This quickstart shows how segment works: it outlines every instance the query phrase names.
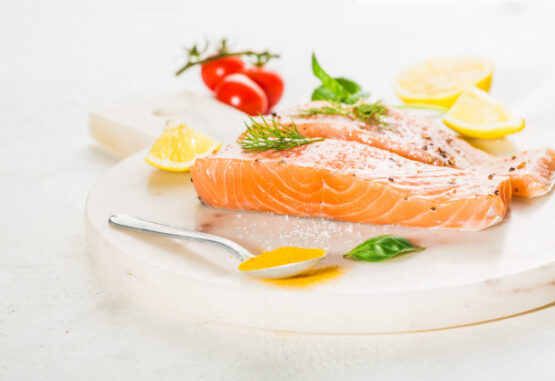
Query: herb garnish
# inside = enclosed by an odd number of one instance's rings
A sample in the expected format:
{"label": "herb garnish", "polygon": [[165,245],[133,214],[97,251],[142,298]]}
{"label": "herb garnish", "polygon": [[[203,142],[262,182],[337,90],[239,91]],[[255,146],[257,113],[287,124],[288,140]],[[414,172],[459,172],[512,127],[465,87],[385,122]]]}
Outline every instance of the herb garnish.
{"label": "herb garnish", "polygon": [[387,115],[387,109],[380,100],[374,103],[366,103],[361,101],[370,95],[363,91],[360,85],[353,81],[345,78],[332,78],[320,65],[314,53],[312,55],[312,69],[313,73],[322,83],[319,87],[315,89],[312,95],[312,100],[326,100],[331,104],[318,108],[312,108],[303,111],[297,116],[306,117],[316,115],[339,115],[351,118],[369,124],[376,124],[387,125],[381,119],[382,116]]}
{"label": "herb garnish", "polygon": [[215,54],[207,54],[209,45],[207,41],[202,49],[196,44],[189,48],[186,48],[188,59],[185,65],[178,70],[175,74],[177,76],[187,70],[191,67],[196,65],[200,65],[229,56],[245,56],[251,58],[252,62],[255,66],[262,66],[268,62],[271,58],[279,58],[279,55],[267,51],[269,50],[258,52],[252,50],[234,51],[230,51],[226,39],[222,39],[220,42]]}
{"label": "herb garnish", "polygon": [[319,87],[315,89],[312,95],[312,100],[326,100],[339,102],[349,104],[353,104],[360,100],[360,99],[367,98],[369,94],[363,92],[361,86],[354,81],[344,78],[332,78],[320,65],[314,53],[312,55],[312,69],[313,73],[322,83]]}
{"label": "herb garnish", "polygon": [[370,239],[359,245],[343,256],[346,257],[362,261],[375,262],[382,261],[403,253],[423,251],[425,249],[422,247],[415,246],[405,238],[399,236],[389,235],[382,235]]}
{"label": "herb garnish", "polygon": [[311,108],[300,112],[297,116],[302,117],[307,117],[317,115],[338,115],[348,117],[352,119],[361,121],[368,124],[380,124],[386,127],[387,123],[383,121],[381,117],[387,115],[387,107],[380,101],[371,104],[369,103],[362,103],[352,106],[347,106],[333,101],[328,105],[318,108]]}
{"label": "herb garnish", "polygon": [[270,125],[260,114],[261,122],[257,121],[250,117],[251,124],[245,123],[247,130],[239,137],[238,142],[242,149],[246,151],[258,152],[270,150],[280,151],[324,140],[323,138],[309,138],[304,136],[299,133],[296,126],[292,120],[290,125],[285,125],[277,121],[272,117]]}

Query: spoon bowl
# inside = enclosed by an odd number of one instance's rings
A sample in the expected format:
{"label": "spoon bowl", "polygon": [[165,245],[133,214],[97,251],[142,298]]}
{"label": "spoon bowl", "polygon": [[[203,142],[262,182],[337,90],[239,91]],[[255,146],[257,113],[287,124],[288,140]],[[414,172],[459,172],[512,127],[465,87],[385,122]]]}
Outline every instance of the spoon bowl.
{"label": "spoon bowl", "polygon": [[[123,214],[115,214],[109,217],[108,222],[115,227],[145,233],[152,234],[181,239],[198,241],[208,243],[222,247],[230,251],[241,263],[256,256],[242,246],[230,240],[216,235],[178,228],[138,218]],[[325,253],[323,256],[299,262],[292,263],[260,269],[244,271],[243,272],[251,276],[264,279],[275,279],[291,277],[304,272],[316,265],[318,261],[325,257]]]}
{"label": "spoon bowl", "polygon": [[262,269],[243,271],[254,277],[265,279],[275,279],[286,278],[298,275],[308,270],[316,265],[318,261],[325,257],[325,254],[324,256],[300,262],[292,263],[278,266],[270,267]]}

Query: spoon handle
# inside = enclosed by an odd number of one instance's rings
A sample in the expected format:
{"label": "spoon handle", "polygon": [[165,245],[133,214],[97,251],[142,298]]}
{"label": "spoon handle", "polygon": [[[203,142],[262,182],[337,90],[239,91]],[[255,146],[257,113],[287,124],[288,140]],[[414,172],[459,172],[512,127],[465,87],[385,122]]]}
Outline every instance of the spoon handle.
{"label": "spoon handle", "polygon": [[182,229],[149,221],[123,214],[115,214],[109,217],[109,223],[113,226],[139,232],[154,234],[169,237],[181,239],[198,241],[215,244],[228,250],[236,256],[241,262],[253,257],[251,253],[240,245],[228,239],[215,235],[194,231]]}

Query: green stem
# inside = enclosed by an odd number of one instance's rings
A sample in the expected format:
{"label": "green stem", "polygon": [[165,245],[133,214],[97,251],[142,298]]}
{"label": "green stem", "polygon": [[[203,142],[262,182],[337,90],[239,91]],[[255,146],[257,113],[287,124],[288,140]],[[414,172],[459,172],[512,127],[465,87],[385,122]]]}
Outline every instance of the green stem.
{"label": "green stem", "polygon": [[240,56],[244,55],[257,57],[257,64],[262,64],[262,56],[266,57],[265,62],[272,58],[279,58],[279,54],[273,54],[268,51],[261,52],[257,52],[250,50],[244,50],[246,51],[232,52],[221,52],[215,55],[202,59],[195,61],[189,61],[181,68],[174,75],[178,76],[185,71],[191,67],[196,65],[200,65],[223,58],[229,56]]}
{"label": "green stem", "polygon": [[409,104],[397,105],[391,106],[400,109],[422,109],[426,110],[435,111],[439,113],[446,113],[448,110],[448,108],[440,106],[429,105],[427,104],[413,103],[415,104]]}

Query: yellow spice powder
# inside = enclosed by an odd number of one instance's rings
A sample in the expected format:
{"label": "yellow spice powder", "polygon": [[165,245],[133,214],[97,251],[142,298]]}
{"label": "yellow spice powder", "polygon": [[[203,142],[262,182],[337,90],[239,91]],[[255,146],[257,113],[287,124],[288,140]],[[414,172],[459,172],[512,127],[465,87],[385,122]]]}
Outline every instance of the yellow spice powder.
{"label": "yellow spice powder", "polygon": [[280,279],[267,279],[263,281],[280,287],[295,288],[306,288],[316,286],[327,282],[344,273],[344,269],[338,266],[324,266],[326,267],[315,268],[298,275],[292,277]]}
{"label": "yellow spice powder", "polygon": [[311,249],[292,247],[281,247],[274,250],[266,252],[243,262],[238,266],[239,270],[244,271],[258,270],[268,268],[319,258],[325,255],[325,250],[319,249]]}

